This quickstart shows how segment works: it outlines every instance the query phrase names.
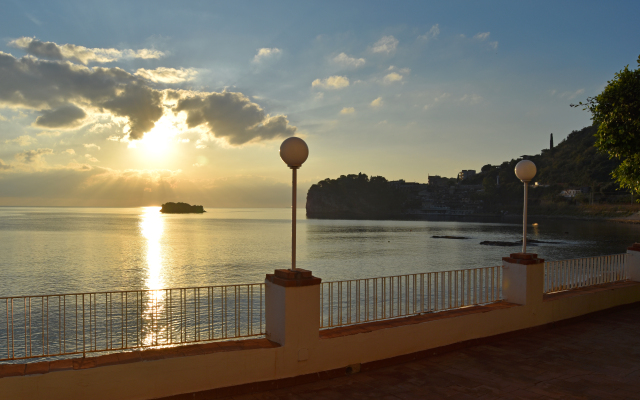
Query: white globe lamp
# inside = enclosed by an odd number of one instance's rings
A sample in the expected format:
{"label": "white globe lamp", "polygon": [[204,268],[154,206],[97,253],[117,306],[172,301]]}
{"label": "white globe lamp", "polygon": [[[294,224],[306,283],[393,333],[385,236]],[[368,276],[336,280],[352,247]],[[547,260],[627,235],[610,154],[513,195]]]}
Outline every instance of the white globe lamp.
{"label": "white globe lamp", "polygon": [[301,167],[308,157],[309,151],[308,147],[305,141],[297,137],[291,137],[282,142],[280,149],[280,158],[292,169]]}
{"label": "white globe lamp", "polygon": [[516,165],[515,169],[515,173],[518,179],[519,179],[523,182],[527,182],[531,181],[536,174],[537,170],[535,165],[532,161],[528,160],[522,160]]}

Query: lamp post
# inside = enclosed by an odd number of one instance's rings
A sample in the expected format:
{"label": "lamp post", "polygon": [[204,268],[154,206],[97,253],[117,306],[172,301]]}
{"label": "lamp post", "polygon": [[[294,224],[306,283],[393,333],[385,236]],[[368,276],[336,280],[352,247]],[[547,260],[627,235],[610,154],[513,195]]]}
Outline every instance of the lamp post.
{"label": "lamp post", "polygon": [[526,247],[527,239],[526,241],[527,229],[527,209],[528,187],[529,182],[533,179],[537,172],[535,164],[529,160],[522,160],[516,165],[515,169],[515,173],[518,179],[520,179],[524,184],[524,199],[523,222],[523,240],[522,253],[526,253]]}
{"label": "lamp post", "polygon": [[297,137],[291,137],[285,140],[284,140],[280,147],[280,157],[292,170],[292,255],[291,270],[296,271],[296,218],[297,196],[297,170],[305,162],[308,157],[309,152],[307,144],[301,139]]}

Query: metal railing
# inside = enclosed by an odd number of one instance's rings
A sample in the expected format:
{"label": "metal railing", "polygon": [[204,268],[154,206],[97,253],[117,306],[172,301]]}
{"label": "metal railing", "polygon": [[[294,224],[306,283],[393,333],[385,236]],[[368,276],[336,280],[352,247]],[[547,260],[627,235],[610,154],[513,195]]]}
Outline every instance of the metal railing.
{"label": "metal railing", "polygon": [[81,354],[184,344],[215,340],[263,335],[265,331],[264,304],[264,284],[236,285],[152,290],[101,292],[0,298],[0,361]]}
{"label": "metal railing", "polygon": [[491,267],[415,274],[322,283],[320,301],[321,311],[320,324],[321,328],[327,328],[395,318],[495,302],[501,299],[501,288],[502,268],[497,266]]}
{"label": "metal railing", "polygon": [[575,259],[545,262],[544,293],[549,293],[608,283],[623,281],[628,279],[628,271],[626,267],[627,259],[627,253],[619,254]]}

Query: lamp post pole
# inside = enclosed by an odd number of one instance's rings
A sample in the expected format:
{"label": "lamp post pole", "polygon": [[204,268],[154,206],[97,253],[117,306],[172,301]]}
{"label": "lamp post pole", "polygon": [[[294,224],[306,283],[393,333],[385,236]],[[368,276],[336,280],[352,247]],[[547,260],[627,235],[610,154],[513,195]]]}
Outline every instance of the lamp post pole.
{"label": "lamp post pole", "polygon": [[297,196],[297,171],[306,160],[308,157],[309,152],[308,147],[304,141],[297,137],[290,137],[281,143],[280,152],[280,156],[285,163],[292,169],[292,241],[291,264],[291,270],[296,272],[296,226]]}
{"label": "lamp post pole", "polygon": [[528,202],[528,189],[529,181],[523,181],[524,183],[524,198],[523,221],[523,238],[522,253],[526,253],[527,237],[527,218],[528,210],[527,206]]}
{"label": "lamp post pole", "polygon": [[292,252],[291,269],[295,271],[296,269],[296,220],[297,198],[297,171],[298,167],[291,167],[292,171]]}
{"label": "lamp post pole", "polygon": [[515,169],[515,173],[518,179],[520,179],[524,184],[524,197],[523,220],[523,226],[522,253],[526,253],[527,235],[527,225],[528,203],[528,187],[529,183],[533,178],[536,174],[537,170],[535,165],[532,161],[528,160],[522,160],[516,165]]}

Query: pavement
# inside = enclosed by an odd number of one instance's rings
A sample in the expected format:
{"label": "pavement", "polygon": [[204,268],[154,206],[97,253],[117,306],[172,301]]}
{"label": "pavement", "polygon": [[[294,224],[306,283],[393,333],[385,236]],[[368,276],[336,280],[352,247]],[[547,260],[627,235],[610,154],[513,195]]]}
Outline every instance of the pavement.
{"label": "pavement", "polygon": [[510,338],[426,358],[416,361],[359,373],[342,377],[270,391],[227,397],[236,400],[296,399],[315,400],[338,399],[640,399],[640,302],[630,307],[618,309],[564,325],[522,334]]}

